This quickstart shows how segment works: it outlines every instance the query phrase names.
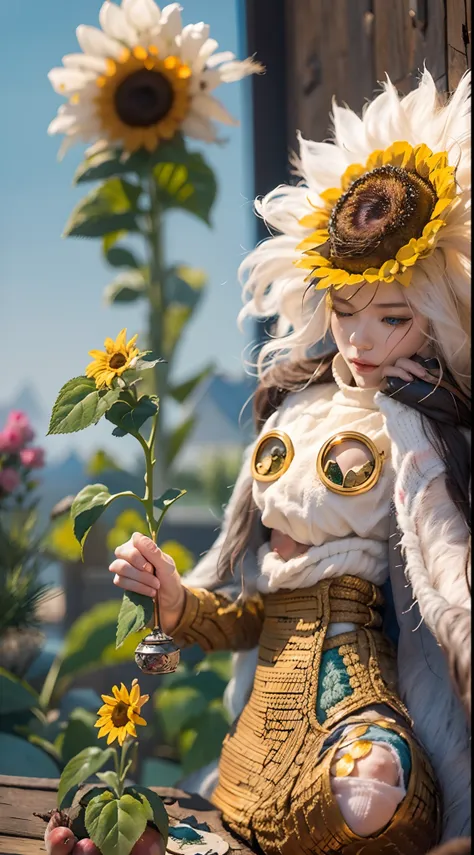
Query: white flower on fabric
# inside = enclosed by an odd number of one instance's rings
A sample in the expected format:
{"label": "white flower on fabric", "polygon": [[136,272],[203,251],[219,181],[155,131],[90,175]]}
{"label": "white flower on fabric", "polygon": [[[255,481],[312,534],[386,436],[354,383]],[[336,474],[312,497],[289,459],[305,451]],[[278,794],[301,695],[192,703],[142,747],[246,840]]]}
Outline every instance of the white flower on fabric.
{"label": "white flower on fabric", "polygon": [[48,134],[64,134],[61,153],[77,142],[99,142],[131,152],[143,148],[153,152],[162,140],[171,139],[178,130],[187,136],[213,142],[217,140],[216,122],[231,125],[238,124],[212,93],[220,83],[233,82],[251,74],[263,71],[263,67],[251,58],[239,62],[231,52],[217,52],[218,42],[209,37],[209,26],[203,23],[182,26],[180,4],[173,3],[160,10],[153,0],[123,0],[120,6],[106,0],[99,13],[100,28],[82,25],[77,28],[76,34],[82,53],[63,56],[63,66],[50,71],[48,77],[55,91],[69,100],[59,108],[57,115],[49,125]]}

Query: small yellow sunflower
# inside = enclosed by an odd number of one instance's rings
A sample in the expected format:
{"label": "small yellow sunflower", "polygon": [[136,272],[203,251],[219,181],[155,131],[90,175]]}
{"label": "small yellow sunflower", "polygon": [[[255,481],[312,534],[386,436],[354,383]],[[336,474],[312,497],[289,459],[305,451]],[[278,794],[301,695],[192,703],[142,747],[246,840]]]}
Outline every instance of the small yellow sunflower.
{"label": "small yellow sunflower", "polygon": [[433,153],[424,143],[413,147],[406,141],[396,141],[389,148],[372,152],[365,164],[351,164],[341,177],[341,187],[328,189],[320,193],[324,208],[314,206],[314,212],[299,219],[299,225],[313,230],[297,247],[304,255],[294,263],[298,267],[309,270],[308,280],[316,280],[315,289],[335,288],[367,282],[399,282],[405,286],[410,285],[413,265],[434,251],[439,230],[447,224],[444,217],[456,196],[455,168],[448,165],[447,151]]}
{"label": "small yellow sunflower", "polygon": [[98,711],[98,720],[94,726],[100,728],[98,735],[99,739],[107,735],[107,744],[109,745],[117,739],[121,747],[127,736],[137,737],[135,725],[146,725],[146,721],[140,716],[141,707],[149,700],[149,695],[140,695],[140,689],[138,681],[134,678],[130,693],[122,682],[119,690],[117,686],[112,687],[113,696],[101,695],[104,704]]}
{"label": "small yellow sunflower", "polygon": [[89,355],[93,357],[93,361],[86,367],[86,376],[90,378],[94,378],[98,389],[111,388],[114,379],[120,377],[130,365],[133,359],[139,355],[139,349],[134,346],[137,339],[138,335],[133,336],[127,343],[126,338],[126,327],[119,332],[115,342],[110,338],[106,338],[104,344],[106,351],[93,350],[89,351]]}

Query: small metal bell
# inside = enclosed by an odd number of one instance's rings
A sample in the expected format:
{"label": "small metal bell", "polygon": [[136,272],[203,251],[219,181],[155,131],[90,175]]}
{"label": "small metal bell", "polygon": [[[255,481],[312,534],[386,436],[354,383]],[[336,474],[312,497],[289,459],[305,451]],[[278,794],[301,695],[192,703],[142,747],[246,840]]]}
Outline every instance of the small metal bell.
{"label": "small metal bell", "polygon": [[175,672],[178,666],[180,659],[180,651],[173,641],[171,637],[164,633],[160,626],[158,600],[156,596],[154,603],[154,628],[151,633],[141,640],[135,651],[135,661],[140,670],[145,674],[154,675],[165,674]]}

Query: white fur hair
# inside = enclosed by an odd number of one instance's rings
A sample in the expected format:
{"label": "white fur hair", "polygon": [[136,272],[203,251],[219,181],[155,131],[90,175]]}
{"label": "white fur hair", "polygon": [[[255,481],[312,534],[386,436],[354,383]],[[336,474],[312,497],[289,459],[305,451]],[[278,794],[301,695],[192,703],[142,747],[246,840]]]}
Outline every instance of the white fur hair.
{"label": "white fur hair", "polygon": [[333,143],[322,143],[306,140],[299,134],[299,152],[293,162],[300,181],[297,186],[282,185],[255,202],[256,212],[276,235],[262,242],[242,263],[239,272],[243,288],[244,306],[239,315],[239,325],[249,316],[263,318],[277,316],[274,338],[262,347],[257,362],[259,375],[273,362],[283,358],[298,361],[307,355],[308,349],[324,338],[328,324],[324,292],[317,291],[305,282],[306,272],[295,267],[294,262],[301,256],[295,247],[312,231],[299,225],[299,220],[314,210],[314,205],[323,205],[319,193],[331,187],[338,187],[343,173],[351,163],[365,162],[373,150],[386,148],[399,139],[414,145],[425,143],[435,152],[447,151],[449,164],[456,167],[456,177],[459,193],[446,218],[446,226],[439,231],[437,244],[433,254],[415,264],[412,282],[406,291],[400,286],[413,309],[429,319],[436,350],[464,390],[470,391],[470,234],[470,71],[464,75],[452,96],[444,105],[431,75],[425,68],[417,88],[401,99],[394,85],[387,79],[380,94],[366,106],[360,119],[351,109],[333,104]]}

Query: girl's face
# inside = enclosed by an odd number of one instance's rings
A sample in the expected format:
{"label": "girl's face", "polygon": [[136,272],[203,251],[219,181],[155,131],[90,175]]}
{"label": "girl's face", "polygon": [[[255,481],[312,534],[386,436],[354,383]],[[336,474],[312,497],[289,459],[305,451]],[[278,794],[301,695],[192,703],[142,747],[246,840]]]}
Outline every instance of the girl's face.
{"label": "girl's face", "polygon": [[411,357],[418,353],[427,354],[429,347],[427,336],[428,330],[428,320],[409,307],[404,296],[404,287],[395,282],[355,285],[331,291],[331,331],[338,349],[348,366],[357,386],[363,388],[378,388],[384,384],[384,367],[393,365],[401,357]]}

